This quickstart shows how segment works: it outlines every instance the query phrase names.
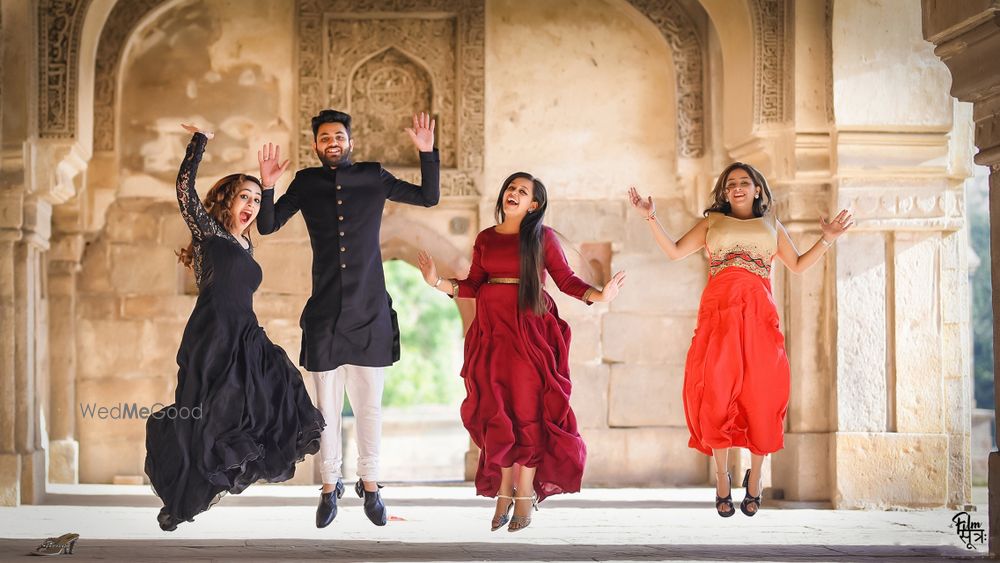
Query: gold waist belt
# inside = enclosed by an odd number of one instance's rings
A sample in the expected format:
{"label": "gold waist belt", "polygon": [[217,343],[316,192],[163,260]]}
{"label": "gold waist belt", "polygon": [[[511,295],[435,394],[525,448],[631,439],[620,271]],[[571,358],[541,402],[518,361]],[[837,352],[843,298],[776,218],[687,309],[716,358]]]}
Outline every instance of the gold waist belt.
{"label": "gold waist belt", "polygon": [[487,283],[492,284],[519,284],[519,278],[489,278]]}

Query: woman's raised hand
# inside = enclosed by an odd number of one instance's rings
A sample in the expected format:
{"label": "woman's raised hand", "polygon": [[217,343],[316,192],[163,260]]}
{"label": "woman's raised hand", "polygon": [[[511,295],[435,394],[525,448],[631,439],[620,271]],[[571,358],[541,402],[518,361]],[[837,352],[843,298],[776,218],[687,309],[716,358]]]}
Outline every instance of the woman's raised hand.
{"label": "woman's raised hand", "polygon": [[631,186],[628,191],[628,197],[632,207],[638,213],[645,219],[647,219],[655,213],[655,204],[650,196],[644,199],[639,194],[634,186]]}
{"label": "woman's raised hand", "polygon": [[855,224],[852,213],[846,209],[842,209],[833,220],[829,221],[822,217],[820,219],[821,224],[822,236],[828,242],[832,242],[844,233]]}
{"label": "woman's raised hand", "polygon": [[262,183],[265,188],[273,188],[278,179],[285,171],[289,164],[288,158],[284,162],[280,162],[280,147],[270,143],[265,143],[258,152],[258,160],[260,172],[260,178]]}
{"label": "woman's raised hand", "polygon": [[608,303],[614,300],[619,295],[619,290],[623,287],[626,275],[624,271],[618,271],[612,278],[603,288],[599,295],[598,301]]}
{"label": "woman's raised hand", "polygon": [[426,282],[433,287],[439,278],[433,258],[425,251],[420,251],[418,254],[418,265]]}
{"label": "woman's raised hand", "polygon": [[199,132],[206,136],[208,140],[214,138],[214,133],[210,131],[206,131],[202,130],[195,125],[187,124],[181,124],[182,128],[192,134],[199,133]]}

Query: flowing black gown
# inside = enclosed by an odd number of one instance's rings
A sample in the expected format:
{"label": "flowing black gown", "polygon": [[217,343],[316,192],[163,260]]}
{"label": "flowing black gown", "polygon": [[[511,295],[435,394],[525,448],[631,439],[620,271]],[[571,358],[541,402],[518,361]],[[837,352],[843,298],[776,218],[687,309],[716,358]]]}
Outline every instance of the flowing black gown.
{"label": "flowing black gown", "polygon": [[200,293],[185,329],[177,358],[179,369],[174,404],[154,412],[147,421],[145,470],[154,490],[164,503],[157,520],[166,531],[208,509],[225,493],[237,494],[258,480],[281,482],[293,477],[296,463],[319,449],[320,434],[326,423],[306,392],[301,375],[282,348],[270,342],[253,312],[253,294],[262,280],[262,270],[252,257],[252,247],[246,248],[206,212],[198,198],[193,181],[208,139],[202,134],[194,134],[177,178],[177,196],[182,216],[192,232],[194,244],[193,266]]}

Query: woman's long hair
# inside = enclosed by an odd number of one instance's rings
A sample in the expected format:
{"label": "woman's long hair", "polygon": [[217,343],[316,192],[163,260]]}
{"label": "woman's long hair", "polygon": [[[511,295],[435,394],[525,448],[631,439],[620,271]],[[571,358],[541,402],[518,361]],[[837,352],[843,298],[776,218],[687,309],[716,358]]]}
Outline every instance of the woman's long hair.
{"label": "woman's long hair", "polygon": [[543,268],[542,238],[543,234],[543,220],[547,206],[547,193],[544,185],[540,180],[525,172],[516,172],[508,177],[502,185],[497,200],[495,210],[495,218],[498,224],[503,222],[505,215],[503,208],[505,190],[516,179],[521,178],[531,181],[533,185],[533,201],[537,203],[536,210],[528,212],[521,222],[519,233],[520,263],[520,279],[518,293],[518,305],[520,310],[533,312],[539,316],[547,312],[547,305],[543,297],[541,275]]}
{"label": "woman's long hair", "polygon": [[739,162],[733,162],[719,176],[712,193],[714,202],[702,213],[706,216],[711,212],[720,212],[728,215],[732,211],[731,204],[726,200],[725,185],[728,177],[733,170],[741,169],[746,172],[755,186],[761,189],[761,197],[753,200],[753,212],[755,217],[762,217],[768,212],[773,204],[773,198],[768,183],[762,174],[750,164]]}
{"label": "woman's long hair", "polygon": [[[263,189],[261,181],[254,176],[236,173],[225,176],[217,181],[208,192],[205,197],[204,204],[207,213],[227,230],[231,231],[236,224],[237,218],[233,217],[230,211],[234,199],[241,190],[244,183],[250,181]],[[187,267],[192,269],[193,255],[193,248],[194,240],[187,247],[177,251],[178,261]]]}

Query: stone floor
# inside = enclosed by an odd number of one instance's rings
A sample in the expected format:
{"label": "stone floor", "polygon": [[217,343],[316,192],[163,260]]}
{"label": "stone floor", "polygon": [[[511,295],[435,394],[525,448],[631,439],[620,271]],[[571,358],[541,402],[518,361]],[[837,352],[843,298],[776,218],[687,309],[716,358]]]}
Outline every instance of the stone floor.
{"label": "stone floor", "polygon": [[[239,496],[226,497],[217,506],[172,533],[161,532],[154,522],[159,502],[146,486],[50,486],[47,504],[0,509],[0,561],[16,560],[33,549],[45,537],[72,531],[81,534],[73,560],[183,561],[284,561],[307,560],[360,561],[656,561],[839,561],[943,560],[985,557],[985,544],[968,551],[950,526],[955,511],[836,511],[816,505],[769,502],[758,517],[721,519],[713,511],[711,488],[662,489],[594,489],[545,501],[529,528],[516,534],[488,531],[492,502],[474,496],[469,484],[388,486],[384,491],[392,517],[386,528],[373,527],[364,517],[358,498],[345,496],[339,518],[323,531],[313,527],[316,488],[307,486],[256,486]],[[972,517],[986,526],[985,492],[979,490]]]}

